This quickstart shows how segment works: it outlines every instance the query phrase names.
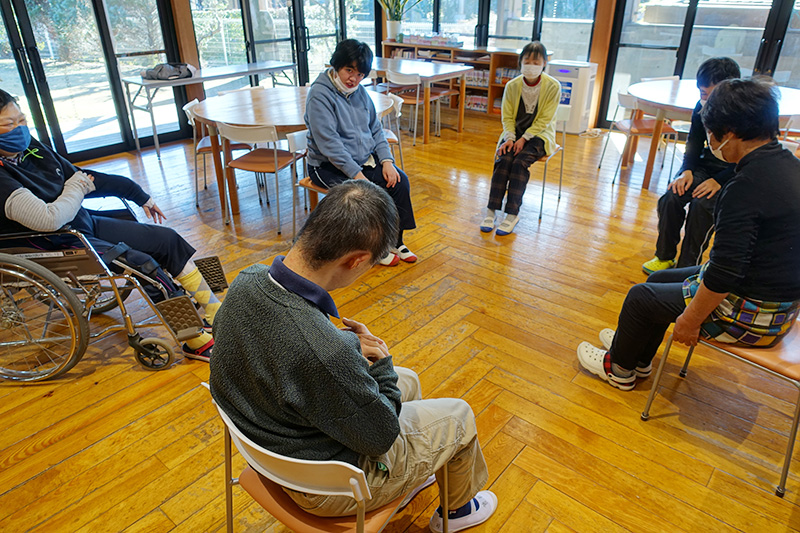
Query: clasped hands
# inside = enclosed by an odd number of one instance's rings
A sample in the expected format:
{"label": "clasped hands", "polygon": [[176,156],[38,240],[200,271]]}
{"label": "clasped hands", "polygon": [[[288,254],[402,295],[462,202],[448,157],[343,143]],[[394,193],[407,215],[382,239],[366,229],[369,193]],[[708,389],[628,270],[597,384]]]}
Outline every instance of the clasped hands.
{"label": "clasped hands", "polygon": [[503,155],[508,152],[512,152],[516,156],[521,152],[527,140],[523,137],[521,137],[515,141],[507,140],[501,144],[497,151],[499,155]]}
{"label": "clasped hands", "polygon": [[356,321],[343,317],[342,321],[345,327],[341,329],[345,331],[350,331],[356,334],[359,338],[363,357],[371,363],[373,363],[390,355],[388,348],[383,340],[371,334],[371,333],[365,325]]}

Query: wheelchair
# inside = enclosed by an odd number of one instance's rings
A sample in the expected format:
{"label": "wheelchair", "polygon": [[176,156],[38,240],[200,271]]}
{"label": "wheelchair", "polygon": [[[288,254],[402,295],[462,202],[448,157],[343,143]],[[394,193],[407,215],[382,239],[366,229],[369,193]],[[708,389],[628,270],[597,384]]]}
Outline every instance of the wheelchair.
{"label": "wheelchair", "polygon": [[[169,294],[163,283],[126,263],[121,255],[104,261],[84,235],[73,229],[63,228],[56,232],[30,232],[0,235],[0,379],[25,382],[32,382],[55,378],[67,372],[80,361],[92,339],[98,339],[119,331],[124,331],[139,363],[148,370],[164,370],[174,362],[174,351],[171,343],[157,337],[143,338],[136,330],[145,327],[164,327],[177,344],[200,334],[204,324],[189,296]],[[215,292],[228,287],[218,257],[194,260],[201,273]],[[123,303],[133,291],[138,291],[154,315],[139,323],[134,322]],[[64,234],[72,235],[80,244],[70,248],[47,250],[19,244]],[[119,307],[123,323],[109,326],[90,334],[89,322],[93,314],[105,312]],[[142,280],[154,286],[165,296],[162,301],[154,303],[142,286]],[[102,216],[109,216],[110,212],[102,211]]]}

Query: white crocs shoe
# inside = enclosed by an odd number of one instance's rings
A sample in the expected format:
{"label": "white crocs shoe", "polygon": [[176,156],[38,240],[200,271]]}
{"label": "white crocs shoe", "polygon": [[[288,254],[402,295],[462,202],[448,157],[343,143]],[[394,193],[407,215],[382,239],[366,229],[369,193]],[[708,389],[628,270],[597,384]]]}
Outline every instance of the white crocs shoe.
{"label": "white crocs shoe", "polygon": [[611,369],[611,362],[609,354],[606,350],[597,348],[587,342],[583,342],[578,345],[577,353],[578,359],[581,366],[588,371],[596,375],[613,386],[625,391],[631,390],[635,387],[636,377],[633,373],[628,377],[621,377],[614,375]]}
{"label": "white crocs shoe", "polygon": [[[599,334],[600,340],[604,348],[608,351],[610,350],[615,335],[615,331],[609,328],[604,328]],[[638,362],[634,372],[637,378],[645,378],[649,377],[652,371],[652,362],[645,365]]]}
{"label": "white crocs shoe", "polygon": [[[452,533],[472,527],[485,522],[496,510],[498,501],[496,495],[490,491],[486,490],[478,492],[474,498],[468,504],[470,508],[466,511],[455,514],[451,511],[451,515],[448,520],[449,530]],[[441,508],[437,508],[430,520],[430,530],[435,533],[441,533],[443,530],[443,519],[441,515]]]}

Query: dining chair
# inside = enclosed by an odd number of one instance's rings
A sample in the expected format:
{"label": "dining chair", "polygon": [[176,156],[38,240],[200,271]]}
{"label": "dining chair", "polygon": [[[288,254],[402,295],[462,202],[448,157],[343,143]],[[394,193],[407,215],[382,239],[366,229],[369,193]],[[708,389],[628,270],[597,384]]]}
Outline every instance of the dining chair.
{"label": "dining chair", "polygon": [[[239,485],[260,505],[283,525],[298,533],[341,533],[355,531],[359,533],[378,533],[383,530],[398,510],[406,495],[402,496],[371,512],[365,512],[366,503],[372,496],[364,471],[353,465],[339,461],[314,461],[294,459],[270,451],[255,443],[242,433],[222,408],[212,399],[224,424],[226,528],[229,533],[233,532],[233,501],[232,486]],[[333,517],[319,517],[306,512],[295,503],[282,488],[318,495],[352,497],[357,505],[357,516]],[[233,478],[231,442],[248,464],[238,478]],[[444,468],[442,499],[444,531],[448,533],[447,469]]]}
{"label": "dining chair", "polygon": [[[798,389],[798,398],[795,405],[794,416],[788,438],[788,442],[779,483],[775,491],[776,496],[783,497],[785,493],[785,485],[789,470],[800,417],[800,327],[795,323],[793,327],[776,346],[768,348],[757,348],[732,344],[727,344],[700,338],[698,344],[711,348],[717,352],[748,364],[773,376],[789,382]],[[659,384],[673,341],[674,336],[670,335],[654,378],[651,390],[640,418],[644,421],[649,420],[651,405],[657,393]],[[682,379],[686,377],[689,363],[694,350],[693,346],[689,351],[679,374]]]}
{"label": "dining chair", "polygon": [[561,154],[561,162],[559,180],[558,201],[561,197],[564,164],[566,137],[566,124],[570,117],[571,106],[559,104],[553,119],[556,124],[556,129],[559,122],[563,122],[562,133],[562,145],[556,144],[555,150],[550,154],[543,158],[544,163],[543,174],[541,199],[540,203],[539,220],[542,218],[543,207],[548,161],[560,152]]}
{"label": "dining chair", "polygon": [[[297,159],[292,152],[278,149],[277,144],[279,138],[275,126],[239,126],[218,122],[217,127],[222,138],[232,142],[255,144],[260,143],[272,143],[272,148],[257,148],[237,158],[225,162],[225,166],[255,173],[259,199],[262,204],[260,190],[263,186],[267,205],[269,205],[269,200],[266,174],[275,174],[275,190],[277,221],[278,228],[277,233],[281,235],[279,171],[292,165],[293,169]],[[226,212],[226,223],[230,220]],[[226,188],[226,203],[228,201]]]}
{"label": "dining chair", "polygon": [[[612,123],[607,136],[597,169],[600,170],[609,141],[614,129],[626,135],[626,146],[632,136],[652,136],[655,129],[656,119],[646,118],[635,118],[638,107],[637,99],[633,96],[625,92],[621,91],[617,94],[618,101],[617,108],[614,115],[616,117],[620,107],[631,111],[630,118],[624,118],[621,120],[616,120]],[[669,124],[665,123],[662,128],[661,137],[665,136],[672,137],[674,142],[677,137],[677,133]],[[626,150],[622,150],[616,168],[612,183],[614,183],[621,167],[622,160]],[[661,138],[650,141],[661,143]],[[672,171],[672,164],[671,162],[670,175]],[[662,169],[664,162],[662,157]]]}
{"label": "dining chair", "polygon": [[[402,114],[403,98],[395,94],[388,93],[387,95],[393,102],[393,111],[386,115],[389,128],[383,128],[384,135],[392,151],[392,155],[395,156],[394,149],[396,145],[398,147],[400,158],[400,166],[404,171],[403,152],[401,140],[400,119]],[[396,130],[392,130],[392,117],[394,117]]]}
{"label": "dining chair", "polygon": [[[414,130],[412,144],[416,145],[416,139],[419,105],[424,103],[424,94],[420,74],[405,74],[388,70],[387,69],[386,76],[387,81],[396,87],[389,90],[402,98],[404,104],[410,105],[414,106]],[[430,89],[430,103],[436,103],[436,109],[434,117],[435,133],[437,136],[441,136],[441,99],[447,97],[458,94],[458,91],[450,88],[432,86]]]}
{"label": "dining chair", "polygon": [[[198,99],[194,99],[182,107],[193,130],[194,180],[195,178],[196,207],[199,207],[199,187],[198,164],[198,157],[202,156],[203,162],[203,174],[204,190],[207,189],[206,157],[212,154],[212,147],[209,135],[203,135],[203,125],[196,120],[196,116],[193,111],[194,107],[200,103]],[[231,144],[231,151],[244,150],[250,151],[253,146],[243,143],[235,143]]]}

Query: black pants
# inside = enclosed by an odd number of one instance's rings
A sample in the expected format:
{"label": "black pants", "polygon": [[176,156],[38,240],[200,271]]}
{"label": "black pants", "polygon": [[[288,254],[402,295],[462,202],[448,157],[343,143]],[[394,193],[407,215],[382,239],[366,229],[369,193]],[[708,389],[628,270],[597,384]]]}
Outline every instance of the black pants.
{"label": "black pants", "polygon": [[[171,293],[176,290],[170,276],[165,275],[164,270],[174,277],[178,275],[195,252],[194,248],[190,245],[174,230],[167,227],[141,223],[128,220],[91,215],[87,217],[81,217],[79,230],[83,233],[101,257],[106,251],[119,242],[123,242],[131,248],[124,255],[125,262],[138,270],[139,266],[148,264],[152,259],[161,266],[150,276],[156,278]],[[48,239],[57,247],[75,246],[74,237],[66,235]],[[147,283],[143,283],[143,287],[153,301],[159,301],[164,299],[163,293],[155,287]],[[118,271],[117,266],[111,266],[112,270]]]}
{"label": "black pants", "polygon": [[538,137],[534,137],[526,142],[519,154],[514,155],[513,150],[496,157],[493,170],[490,189],[490,195],[487,207],[494,210],[501,210],[504,195],[506,199],[505,212],[510,215],[518,215],[522,204],[522,200],[530,175],[530,166],[546,155],[544,141]]}
{"label": "black pants", "polygon": [[[656,247],[656,256],[662,260],[674,259],[677,254],[677,246],[681,237],[681,230],[685,223],[684,239],[681,248],[681,253],[676,266],[680,268],[698,265],[704,252],[708,246],[713,227],[713,215],[718,193],[711,198],[693,198],[692,193],[700,184],[711,177],[706,169],[700,166],[693,173],[693,182],[683,195],[678,195],[669,190],[658,200],[659,232]],[[689,204],[688,217],[686,213],[686,204]]]}
{"label": "black pants", "polygon": [[612,362],[627,370],[632,370],[637,366],[645,366],[652,361],[664,337],[666,330],[686,308],[682,290],[683,280],[699,272],[700,266],[678,269],[669,269],[655,272],[649,276],[646,282],[634,286],[629,290],[620,313],[616,333],[610,350]]}
{"label": "black pants", "polygon": [[[407,175],[401,170],[396,168],[400,176],[400,181],[393,187],[388,187],[387,183],[382,174],[382,165],[378,163],[375,167],[362,167],[362,172],[366,178],[386,191],[394,202],[399,214],[399,230],[404,231],[416,228],[412,204],[410,198],[410,184]],[[318,167],[309,166],[310,178],[315,185],[328,189],[345,181],[349,178],[335,166],[329,163],[324,163]]]}

